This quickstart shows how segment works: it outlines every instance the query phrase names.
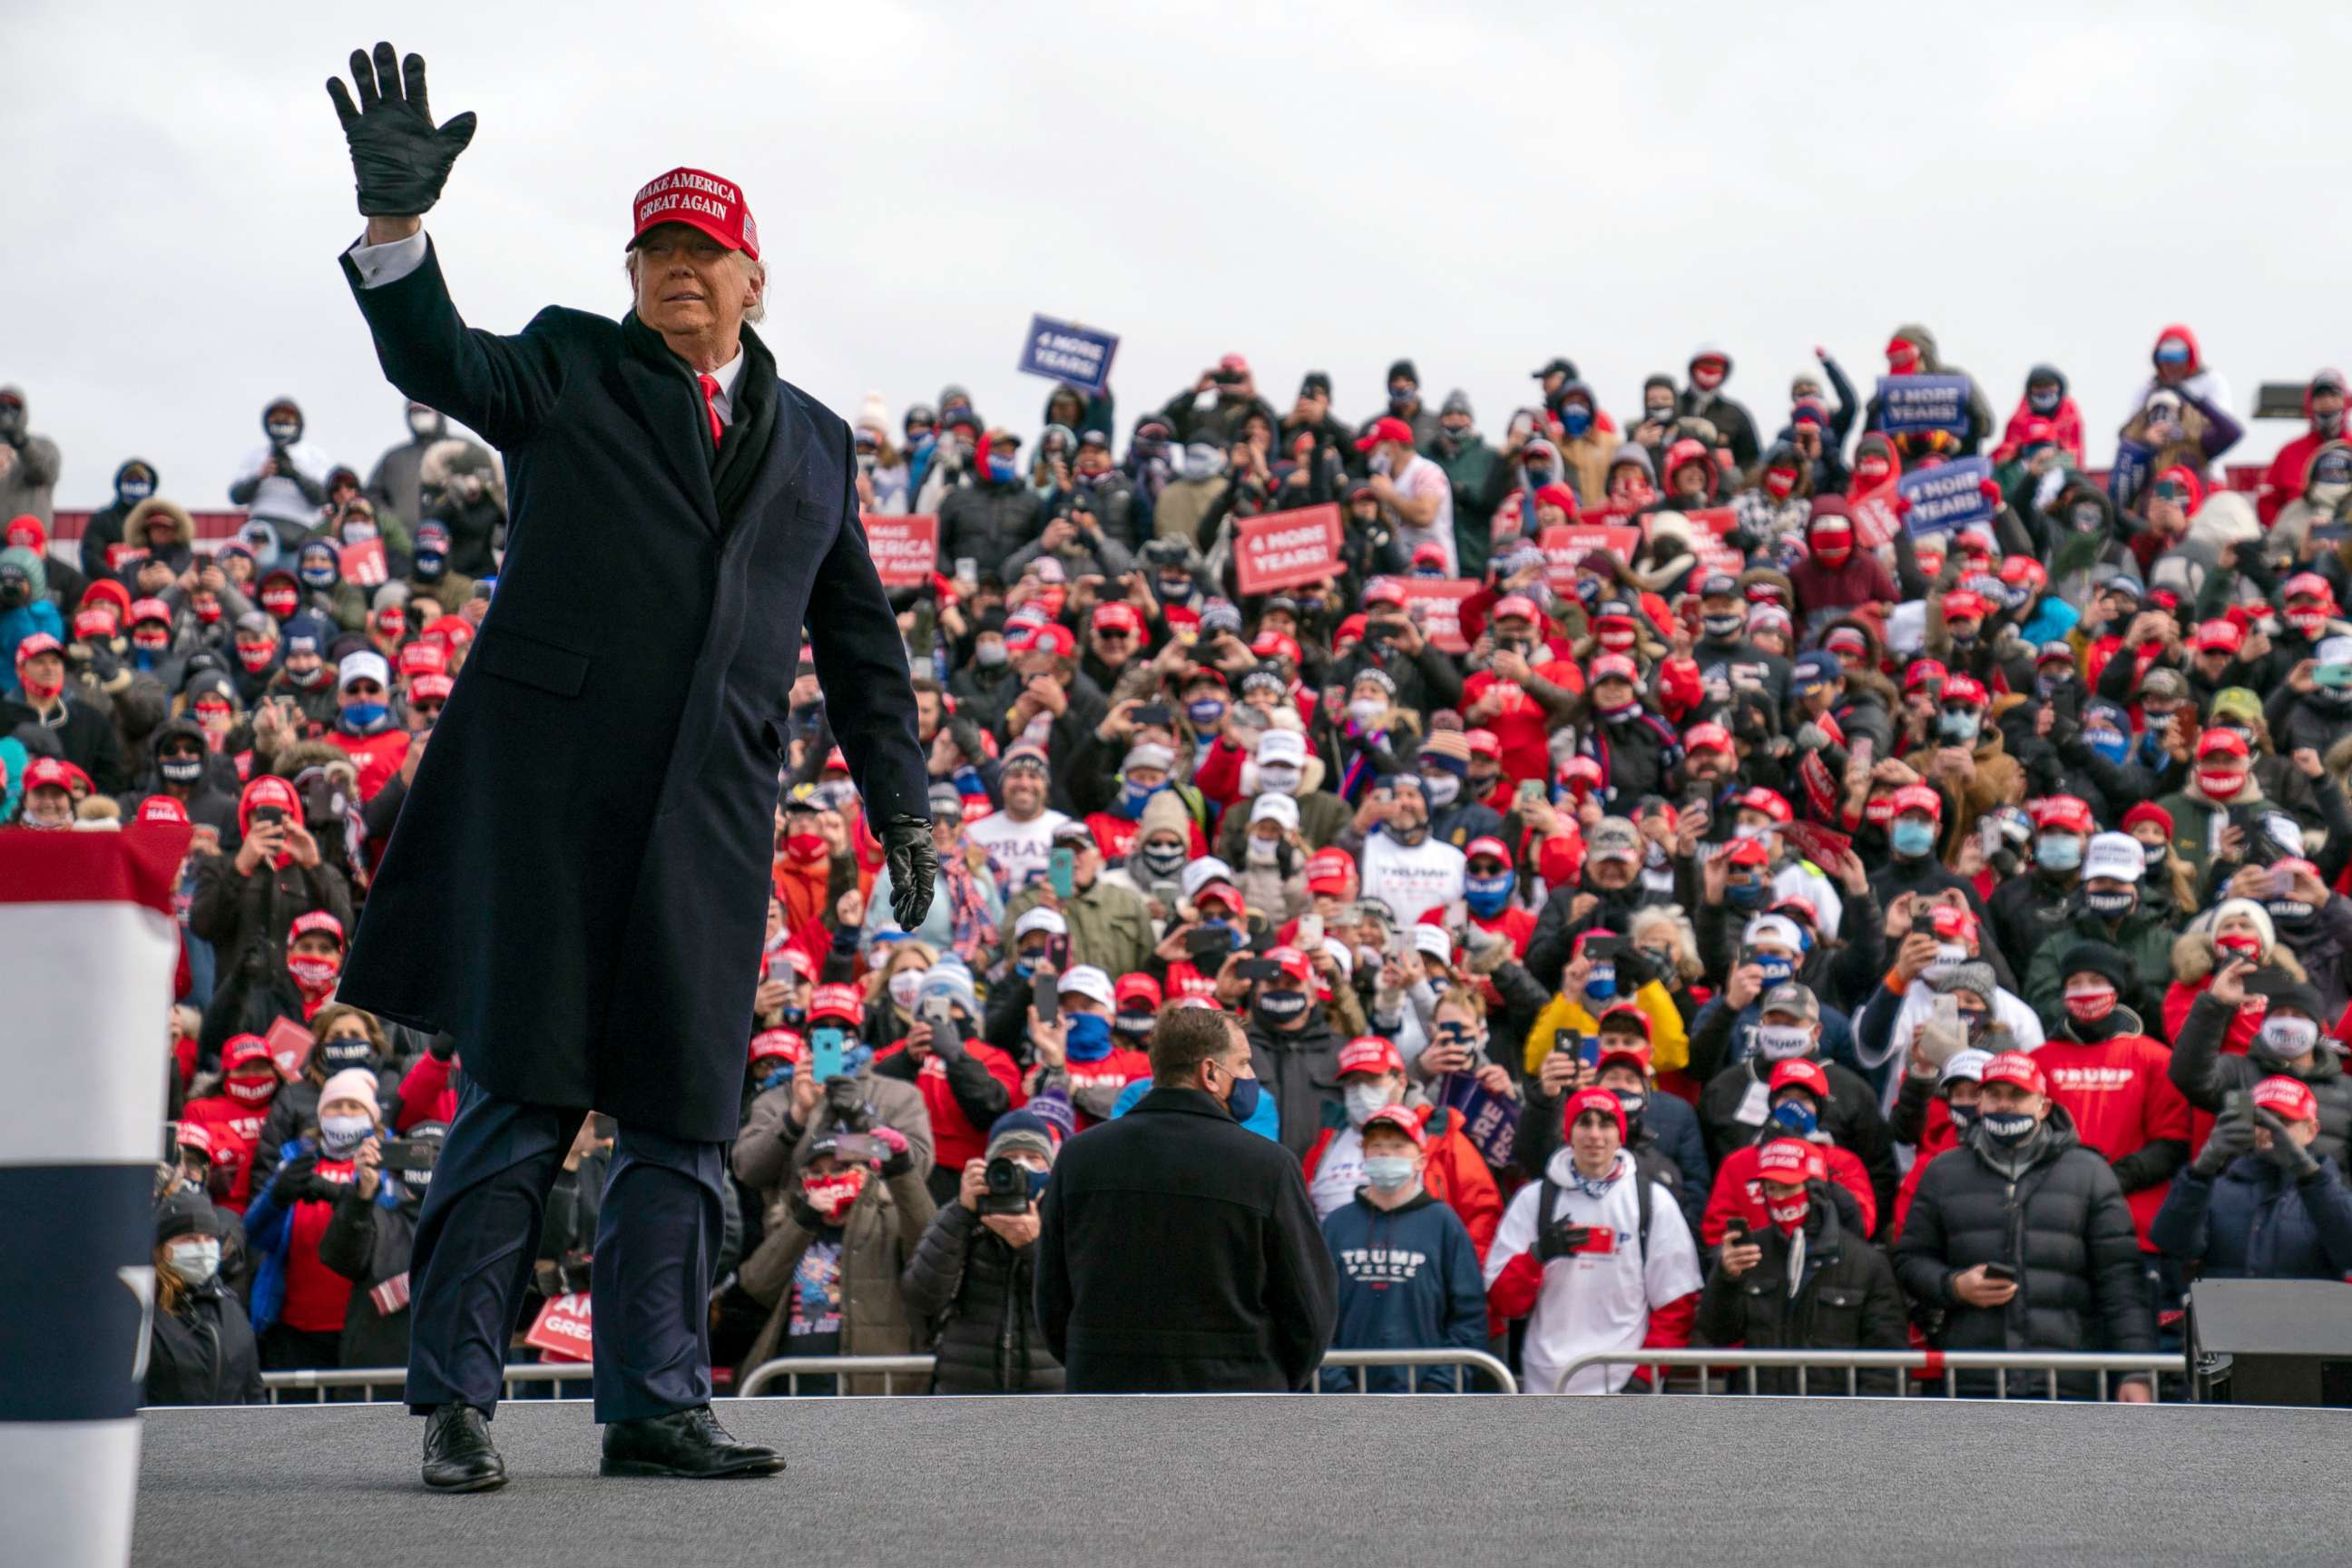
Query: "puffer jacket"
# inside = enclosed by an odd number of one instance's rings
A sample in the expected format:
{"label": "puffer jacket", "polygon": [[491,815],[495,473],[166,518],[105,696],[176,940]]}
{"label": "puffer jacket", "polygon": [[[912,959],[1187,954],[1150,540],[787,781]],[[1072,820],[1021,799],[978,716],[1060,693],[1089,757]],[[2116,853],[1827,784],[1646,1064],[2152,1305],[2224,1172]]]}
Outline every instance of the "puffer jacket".
{"label": "puffer jacket", "polygon": [[1017,481],[1003,485],[976,483],[953,489],[940,506],[940,560],[950,563],[960,557],[972,557],[985,569],[1001,563],[1040,534],[1043,523],[1038,499],[1026,484]]}
{"label": "puffer jacket", "polygon": [[900,1277],[900,1290],[910,1315],[937,1328],[933,1394],[1059,1393],[1066,1387],[1065,1370],[1045,1343],[1034,1305],[1034,1244],[1016,1248],[982,1224],[979,1215],[960,1201],[950,1201],[932,1217]]}
{"label": "puffer jacket", "polygon": [[2316,1173],[2294,1184],[2263,1154],[2241,1155],[2216,1178],[2202,1177],[2190,1167],[2176,1175],[2151,1228],[2152,1240],[2166,1253],[2198,1266],[2199,1278],[2342,1279],[2352,1268],[2352,1199],[2334,1161],[2321,1157]]}
{"label": "puffer jacket", "polygon": [[[1796,1290],[1790,1290],[1790,1240],[1775,1226],[1752,1234],[1764,1254],[1760,1263],[1735,1279],[1712,1258],[1695,1324],[1695,1339],[1706,1344],[1759,1349],[1905,1349],[1908,1342],[1905,1305],[1885,1255],[1850,1232],[1817,1182],[1806,1184],[1812,1195],[1804,1224],[1806,1245]],[[1799,1393],[1795,1370],[1759,1370],[1755,1392],[1770,1395]],[[1845,1380],[1826,1369],[1812,1369],[1803,1390],[1810,1394],[1844,1394]],[[1858,1375],[1856,1393],[1869,1394],[1895,1393],[1890,1374],[1865,1373]]]}
{"label": "puffer jacket", "polygon": [[[909,1310],[899,1280],[936,1209],[919,1170],[911,1169],[886,1181],[869,1180],[844,1217],[840,1270],[841,1327],[839,1354],[913,1354],[929,1342],[923,1326]],[[770,1205],[762,1241],[742,1262],[737,1281],[744,1291],[771,1311],[739,1369],[739,1379],[763,1362],[776,1356],[787,1330],[795,1270],[816,1234],[796,1212],[797,1187]],[[883,1377],[877,1373],[841,1378],[841,1393],[854,1396],[886,1393]],[[906,1390],[908,1383],[893,1380],[892,1389]]]}
{"label": "puffer jacket", "polygon": [[[1945,1350],[2140,1352],[2156,1348],[2155,1321],[2129,1205],[2105,1159],[2081,1144],[2066,1110],[2053,1105],[2014,1175],[1980,1123],[1923,1175],[1892,1257],[1897,1278],[1915,1303],[1942,1314],[1931,1342]],[[2019,1290],[2000,1308],[1969,1307],[1951,1289],[1957,1273],[1992,1261],[2017,1269]]]}
{"label": "puffer jacket", "polygon": [[[2211,1116],[2221,1112],[2230,1091],[2250,1089],[2267,1076],[2293,1077],[2304,1082],[2317,1101],[2320,1131],[2311,1148],[2315,1155],[2344,1166],[2352,1135],[2352,1079],[2346,1077],[2339,1057],[2323,1041],[2308,1067],[2298,1070],[2273,1069],[2245,1055],[2221,1055],[2223,1041],[2234,1022],[2252,1016],[2234,1013],[2205,993],[2200,993],[2189,1006],[2173,1042],[2169,1076],[2192,1107]],[[2200,1120],[2194,1135],[2200,1142],[2209,1124]]]}

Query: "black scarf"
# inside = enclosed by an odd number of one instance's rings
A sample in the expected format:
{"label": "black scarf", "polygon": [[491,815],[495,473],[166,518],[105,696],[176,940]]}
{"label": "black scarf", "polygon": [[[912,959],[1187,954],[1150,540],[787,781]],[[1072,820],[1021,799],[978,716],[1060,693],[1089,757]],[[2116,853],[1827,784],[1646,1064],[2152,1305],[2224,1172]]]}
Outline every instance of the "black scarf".
{"label": "black scarf", "polygon": [[[722,525],[730,526],[757,477],[760,464],[772,441],[779,412],[780,386],[772,356],[748,325],[741,330],[740,345],[746,362],[730,395],[734,417],[716,452],[711,481]],[[632,311],[622,319],[624,343],[629,353],[681,384],[706,461],[715,458],[701,388],[692,369]]]}

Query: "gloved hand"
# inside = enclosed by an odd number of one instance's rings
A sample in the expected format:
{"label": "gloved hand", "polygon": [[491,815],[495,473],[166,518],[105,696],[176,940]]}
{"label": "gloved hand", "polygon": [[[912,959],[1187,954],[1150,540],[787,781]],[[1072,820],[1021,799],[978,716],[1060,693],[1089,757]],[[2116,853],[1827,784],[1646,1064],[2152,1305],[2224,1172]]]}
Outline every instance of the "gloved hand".
{"label": "gloved hand", "polygon": [[899,926],[909,932],[916,929],[930,910],[938,866],[929,819],[901,813],[889,818],[883,826],[881,835],[892,884],[892,914]]}
{"label": "gloved hand", "polygon": [[2284,1121],[2267,1107],[2256,1106],[2253,1110],[2254,1125],[2267,1130],[2271,1135],[2270,1146],[2263,1153],[2291,1181],[2302,1181],[2315,1173],[2319,1168],[2318,1162],[2308,1150],[2291,1137]]}
{"label": "gloved hand", "polygon": [[446,1031],[437,1032],[428,1045],[428,1053],[434,1059],[444,1062],[453,1060],[457,1053],[457,1042],[453,1035]]}
{"label": "gloved hand", "polygon": [[828,1080],[824,1090],[826,1108],[838,1123],[854,1131],[863,1131],[866,1116],[863,1090],[855,1078],[845,1077]]}
{"label": "gloved hand", "polygon": [[2245,1118],[2226,1115],[2216,1122],[2205,1144],[2194,1160],[2191,1169],[2194,1173],[2210,1180],[2217,1176],[2240,1156],[2253,1151],[2254,1122]]}
{"label": "gloved hand", "polygon": [[912,1167],[911,1149],[907,1139],[895,1129],[877,1123],[871,1130],[870,1134],[889,1152],[878,1166],[878,1173],[887,1181],[908,1173]]}
{"label": "gloved hand", "polygon": [[470,142],[476,129],[476,116],[467,110],[436,129],[427,105],[425,61],[413,52],[401,62],[389,42],[376,44],[372,65],[367,52],[354,50],[350,66],[358,98],[357,107],[339,77],[326,84],[347,139],[357,180],[357,208],[366,216],[420,216],[434,207],[455,159]]}
{"label": "gloved hand", "polygon": [[316,1174],[319,1155],[315,1149],[305,1148],[302,1152],[281,1164],[271,1184],[280,1202],[286,1204],[311,1199],[321,1184]]}
{"label": "gloved hand", "polygon": [[1573,1255],[1589,1238],[1590,1227],[1565,1222],[1559,1222],[1547,1226],[1539,1232],[1534,1251],[1539,1262],[1545,1263]]}

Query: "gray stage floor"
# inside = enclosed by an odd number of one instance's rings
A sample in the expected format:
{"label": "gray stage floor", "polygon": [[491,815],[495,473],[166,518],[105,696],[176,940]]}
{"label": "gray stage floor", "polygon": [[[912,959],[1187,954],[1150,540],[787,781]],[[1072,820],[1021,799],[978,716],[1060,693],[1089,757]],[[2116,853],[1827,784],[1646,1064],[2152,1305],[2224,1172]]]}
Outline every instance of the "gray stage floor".
{"label": "gray stage floor", "polygon": [[585,1404],[510,1403],[494,1426],[515,1480],[498,1493],[449,1498],[426,1495],[415,1480],[421,1425],[392,1405],[163,1411],[147,1418],[134,1563],[299,1564],[445,1563],[478,1568],[577,1568],[612,1563],[720,1568],[791,1561],[826,1568],[1141,1563],[1306,1565],[1341,1563],[1663,1564],[1748,1560],[1833,1563],[2340,1563],[2351,1509],[2341,1459],[2352,1427],[2342,1412],[1769,1400],[1196,1396],[1181,1398],[764,1400],[720,1405],[732,1431],[782,1446],[792,1464],[782,1478],[708,1483],[596,1479],[596,1434]]}

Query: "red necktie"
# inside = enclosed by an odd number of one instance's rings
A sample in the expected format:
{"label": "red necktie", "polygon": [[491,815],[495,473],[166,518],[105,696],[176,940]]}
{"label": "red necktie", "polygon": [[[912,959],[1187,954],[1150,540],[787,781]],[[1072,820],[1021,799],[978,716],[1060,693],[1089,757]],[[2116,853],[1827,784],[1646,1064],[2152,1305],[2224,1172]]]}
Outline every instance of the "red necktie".
{"label": "red necktie", "polygon": [[697,379],[703,394],[714,449],[722,442],[725,426],[715,405],[715,399],[719,392],[719,384],[715,377],[706,373],[698,373]]}

